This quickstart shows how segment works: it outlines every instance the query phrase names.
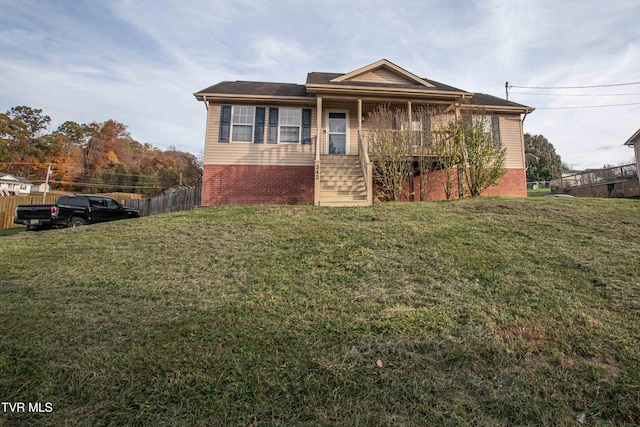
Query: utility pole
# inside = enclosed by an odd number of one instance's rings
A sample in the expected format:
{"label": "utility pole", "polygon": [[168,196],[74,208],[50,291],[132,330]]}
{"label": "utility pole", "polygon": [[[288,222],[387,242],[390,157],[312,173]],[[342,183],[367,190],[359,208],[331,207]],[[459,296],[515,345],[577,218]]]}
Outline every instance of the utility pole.
{"label": "utility pole", "polygon": [[506,99],[508,102],[509,98],[509,84],[507,81],[505,84]]}
{"label": "utility pole", "polygon": [[51,169],[52,165],[53,164],[49,163],[48,166],[46,178],[45,182],[45,186],[43,194],[43,204],[45,203],[46,195],[47,195],[47,191],[49,187],[49,177],[51,173]]}

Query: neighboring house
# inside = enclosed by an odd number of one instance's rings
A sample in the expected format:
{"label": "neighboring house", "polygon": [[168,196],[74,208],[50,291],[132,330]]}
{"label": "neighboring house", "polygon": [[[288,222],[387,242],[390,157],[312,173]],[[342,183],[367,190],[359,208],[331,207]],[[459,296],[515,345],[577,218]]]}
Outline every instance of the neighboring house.
{"label": "neighboring house", "polygon": [[636,165],[639,181],[640,179],[640,129],[630,138],[625,143],[625,145],[635,148],[634,149],[636,163]]}
{"label": "neighboring house", "polygon": [[34,192],[38,192],[43,193],[47,192],[47,193],[51,191],[51,190],[50,186],[46,183],[42,183],[40,184],[34,184],[32,188],[33,193]]}
{"label": "neighboring house", "polygon": [[[369,161],[367,149],[368,114],[382,104],[412,112],[424,105],[440,105],[446,114],[458,116],[467,107],[481,108],[491,116],[494,129],[506,151],[506,173],[498,185],[487,190],[484,195],[527,197],[522,116],[532,112],[532,108],[487,95],[469,92],[417,76],[384,59],[346,74],[313,72],[308,74],[306,84],[225,81],[193,94],[207,109],[207,117],[202,202],[203,206],[233,204],[306,204],[342,206],[371,205],[373,198],[372,165]],[[445,199],[441,183],[441,170],[430,173],[429,200]],[[437,125],[429,123],[430,129]]]}
{"label": "neighboring house", "polygon": [[4,195],[26,195],[30,194],[32,185],[34,185],[30,181],[23,177],[16,177],[10,174],[0,175],[0,189]]}

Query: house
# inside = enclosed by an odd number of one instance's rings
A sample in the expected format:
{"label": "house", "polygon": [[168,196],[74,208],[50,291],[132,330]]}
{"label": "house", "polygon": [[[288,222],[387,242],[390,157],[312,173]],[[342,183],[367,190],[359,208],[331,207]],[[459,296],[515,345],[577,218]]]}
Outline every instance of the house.
{"label": "house", "polygon": [[640,181],[640,172],[637,171],[640,169],[640,128],[635,134],[626,141],[624,145],[635,148],[634,149],[636,164],[636,172]]}
{"label": "house", "polygon": [[30,194],[32,185],[34,185],[30,181],[23,177],[17,177],[13,175],[9,174],[0,175],[0,192],[4,195],[26,195]]}
{"label": "house", "polygon": [[[335,206],[371,205],[375,191],[366,135],[371,130],[368,117],[378,106],[385,105],[406,110],[409,117],[422,106],[437,105],[445,115],[458,116],[469,108],[481,109],[492,116],[493,130],[499,137],[501,146],[506,149],[506,172],[499,184],[488,189],[484,194],[496,196],[526,197],[526,170],[522,124],[523,116],[532,112],[532,108],[488,95],[461,90],[414,74],[384,59],[347,73],[310,72],[307,76],[306,84],[224,81],[195,93],[196,99],[205,103],[207,114],[202,201],[203,206],[231,204],[309,204]],[[443,189],[438,183],[442,176],[442,171],[431,172],[428,199],[433,200],[445,199]],[[435,120],[428,125],[433,131],[438,125]]]}

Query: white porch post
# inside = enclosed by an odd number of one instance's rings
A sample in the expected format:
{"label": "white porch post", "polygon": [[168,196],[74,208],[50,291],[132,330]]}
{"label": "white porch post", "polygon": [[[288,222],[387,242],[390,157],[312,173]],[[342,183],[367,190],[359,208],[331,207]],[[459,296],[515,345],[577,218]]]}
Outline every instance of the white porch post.
{"label": "white porch post", "polygon": [[323,142],[322,135],[322,97],[318,96],[316,110],[317,108],[317,131],[315,152],[314,171],[314,205],[316,206],[320,205],[320,193],[321,189],[320,180],[321,169],[320,155],[321,147]]}

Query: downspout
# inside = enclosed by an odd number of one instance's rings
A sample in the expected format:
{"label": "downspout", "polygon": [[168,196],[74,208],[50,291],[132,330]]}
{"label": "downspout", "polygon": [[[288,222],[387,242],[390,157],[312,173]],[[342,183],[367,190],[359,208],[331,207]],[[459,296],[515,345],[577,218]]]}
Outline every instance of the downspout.
{"label": "downspout", "polygon": [[526,180],[526,172],[527,168],[526,163],[526,150],[524,138],[524,122],[528,114],[532,113],[525,110],[524,116],[523,118],[520,122],[520,132],[521,138],[522,156],[525,172],[525,182]]}

